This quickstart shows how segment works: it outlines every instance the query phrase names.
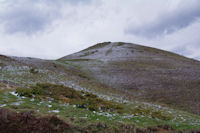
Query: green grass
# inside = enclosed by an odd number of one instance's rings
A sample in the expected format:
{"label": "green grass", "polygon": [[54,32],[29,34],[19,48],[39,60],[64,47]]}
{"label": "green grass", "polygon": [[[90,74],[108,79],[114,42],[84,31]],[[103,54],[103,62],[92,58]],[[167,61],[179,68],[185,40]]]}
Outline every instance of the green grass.
{"label": "green grass", "polygon": [[46,99],[46,97],[51,98],[55,100],[59,100],[62,101],[75,105],[80,108],[86,108],[92,111],[101,111],[101,110],[105,111],[109,110],[111,111],[124,112],[123,107],[121,104],[109,101],[106,101],[102,99],[98,98],[98,96],[88,92],[78,91],[77,91],[72,88],[66,87],[62,85],[46,84],[37,83],[36,85],[32,85],[29,87],[21,87],[16,89],[16,94],[17,92],[19,96],[24,96],[32,98],[32,97],[36,97],[42,99]]}
{"label": "green grass", "polygon": [[[112,105],[113,111],[109,110],[105,111],[101,110],[97,110],[95,111],[88,108],[81,108],[75,103],[68,104],[56,99],[58,97],[56,96],[51,97],[51,94],[45,94],[48,92],[41,92],[42,96],[44,94],[47,96],[42,98],[37,96],[31,97],[16,96],[11,93],[7,90],[3,90],[5,91],[0,91],[0,107],[7,108],[19,112],[23,111],[27,111],[34,110],[35,114],[40,116],[47,115],[55,115],[67,122],[71,122],[75,125],[81,127],[87,127],[94,123],[100,123],[108,126],[112,128],[117,128],[119,124],[132,124],[138,127],[146,127],[151,126],[153,127],[159,125],[170,125],[174,128],[178,130],[183,130],[200,129],[200,117],[198,116],[183,112],[162,108],[153,108],[153,107],[138,103],[140,106],[136,105],[132,103],[123,104],[122,106],[116,108],[123,108],[123,112],[116,112],[115,109],[118,110]],[[97,98],[97,96],[90,94],[84,97],[89,97],[93,100]],[[53,95],[57,93],[59,96],[61,92],[57,92],[48,91]],[[163,119],[164,117],[170,115],[170,119]],[[115,102],[108,102],[107,100],[107,105]],[[59,90],[55,85],[54,87]],[[172,113],[167,112],[170,110]]]}
{"label": "green grass", "polygon": [[[145,104],[141,103],[137,103],[118,104],[115,106],[116,102],[103,100],[104,104],[109,106],[110,110],[98,110],[99,105],[97,103],[99,98],[95,96],[84,97],[86,98],[82,101],[77,101],[76,97],[74,102],[68,104],[63,101],[59,99],[59,96],[64,94],[56,91],[60,90],[57,88],[53,94],[49,94],[45,96],[39,96],[37,97],[26,95],[28,97],[17,97],[9,93],[10,90],[0,91],[0,108],[8,108],[15,111],[21,111],[34,110],[37,115],[45,115],[49,114],[51,115],[55,114],[60,118],[68,122],[74,119],[72,123],[78,126],[86,127],[94,123],[98,123],[105,124],[113,128],[117,128],[119,123],[125,124],[132,124],[140,127],[157,126],[155,125],[165,124],[172,125],[175,129],[180,130],[200,129],[200,117],[189,113],[162,107],[160,108],[149,106]],[[16,83],[21,86],[26,86],[39,82],[53,82],[58,83],[61,81],[65,81],[69,80],[67,75],[59,75],[52,71],[41,72],[42,69],[36,73],[30,71],[32,70],[15,70],[1,71],[1,79],[11,82]],[[84,59],[80,60],[56,61],[64,64],[68,64],[70,66],[76,66],[76,68],[81,71],[75,71],[75,74],[84,79],[89,78],[82,71],[80,63],[87,63],[91,60]],[[144,63],[134,67],[138,68],[144,68],[149,67]],[[95,90],[95,84],[90,84],[90,82],[84,83],[90,85],[91,90]],[[101,85],[100,89],[106,92],[105,94],[108,94],[108,89]],[[82,108],[78,105],[82,104],[84,105],[89,103],[89,104],[93,105]],[[191,85],[196,86],[198,85],[199,81],[191,82]],[[155,68],[160,67],[159,63],[157,67],[157,65],[150,67]],[[52,112],[59,109],[59,113]],[[110,114],[108,115],[99,115],[105,113]],[[61,92],[65,92],[65,89],[61,89]],[[26,90],[28,94],[33,92]],[[192,88],[192,86],[185,86],[188,88]],[[134,117],[127,117],[131,115],[134,115]],[[81,80],[77,82],[81,84]],[[44,95],[45,91],[40,95]],[[51,95],[54,95],[53,100]],[[173,113],[169,113],[170,110]],[[175,83],[178,84],[178,82]],[[48,106],[51,105],[51,107]]]}

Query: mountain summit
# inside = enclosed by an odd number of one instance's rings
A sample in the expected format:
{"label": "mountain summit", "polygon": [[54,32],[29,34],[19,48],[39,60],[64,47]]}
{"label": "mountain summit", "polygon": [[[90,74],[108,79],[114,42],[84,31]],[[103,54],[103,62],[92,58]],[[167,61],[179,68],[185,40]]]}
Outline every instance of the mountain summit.
{"label": "mountain summit", "polygon": [[200,62],[198,61],[181,56],[174,53],[157,49],[129,43],[117,42],[103,42],[105,43],[100,43],[81,51],[64,57],[60,59],[60,60],[72,63],[72,64],[81,66],[88,74],[91,78],[96,80],[104,84],[131,95],[134,99],[155,102],[163,103],[199,114],[200,107],[199,103],[200,99]]}

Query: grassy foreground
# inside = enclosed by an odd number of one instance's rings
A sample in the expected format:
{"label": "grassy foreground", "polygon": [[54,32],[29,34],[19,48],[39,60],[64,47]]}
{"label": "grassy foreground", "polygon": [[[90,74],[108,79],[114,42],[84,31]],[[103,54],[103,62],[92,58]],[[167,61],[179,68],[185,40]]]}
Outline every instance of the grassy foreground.
{"label": "grassy foreground", "polygon": [[36,84],[28,87],[22,88],[18,88],[15,90],[0,90],[0,108],[5,108],[16,112],[33,111],[33,114],[37,116],[50,116],[54,115],[67,123],[69,123],[74,127],[81,130],[87,129],[89,130],[92,126],[92,131],[103,131],[101,130],[119,131],[123,129],[120,127],[129,127],[130,129],[134,127],[143,128],[152,127],[156,127],[159,125],[168,125],[177,131],[182,130],[186,131],[189,130],[200,129],[200,118],[199,116],[180,111],[179,111],[156,105],[144,103],[128,103],[118,103],[113,101],[109,101],[101,99],[97,96],[90,93],[81,91],[77,91],[72,88],[65,87],[61,85],[47,84]]}

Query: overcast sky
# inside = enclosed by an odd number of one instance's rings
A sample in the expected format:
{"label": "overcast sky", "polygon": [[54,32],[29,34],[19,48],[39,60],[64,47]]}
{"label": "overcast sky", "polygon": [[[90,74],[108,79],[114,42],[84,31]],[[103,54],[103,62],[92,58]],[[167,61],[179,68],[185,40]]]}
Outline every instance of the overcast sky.
{"label": "overcast sky", "polygon": [[109,41],[121,41],[134,43],[158,48],[171,51],[193,58],[200,59],[200,0],[0,0],[0,54],[35,57],[46,59],[55,59],[78,51],[100,42]]}

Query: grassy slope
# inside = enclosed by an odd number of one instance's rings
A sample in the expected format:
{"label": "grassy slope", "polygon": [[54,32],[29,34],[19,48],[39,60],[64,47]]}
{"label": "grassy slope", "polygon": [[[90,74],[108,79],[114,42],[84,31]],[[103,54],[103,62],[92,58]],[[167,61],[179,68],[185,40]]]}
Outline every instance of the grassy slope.
{"label": "grassy slope", "polygon": [[[35,115],[43,116],[48,115],[55,115],[59,118],[79,129],[88,129],[91,125],[95,125],[93,131],[104,130],[106,129],[105,126],[113,130],[118,130],[119,125],[128,126],[132,126],[136,125],[138,127],[143,128],[151,126],[154,127],[158,125],[171,125],[175,130],[181,130],[200,129],[200,117],[195,115],[190,114],[185,112],[175,110],[155,105],[138,103],[129,103],[123,104],[123,108],[124,112],[122,113],[116,113],[115,110],[111,111],[103,111],[99,110],[93,111],[89,109],[85,108],[81,108],[75,105],[69,103],[65,103],[48,96],[41,99],[37,95],[34,97],[29,97],[19,96],[12,90],[0,90],[0,103],[1,107],[20,112],[28,111],[33,110]],[[171,120],[164,120],[165,116],[170,116]],[[156,111],[159,115],[154,115]],[[100,124],[100,128],[96,125]],[[45,93],[39,96],[43,96]]]}
{"label": "grassy slope", "polygon": [[[199,72],[200,63],[199,62],[170,52],[148,47],[130,44],[120,43],[114,43],[110,44],[106,43],[105,45],[96,45],[92,47],[74,54],[64,57],[59,60],[65,63],[70,63],[73,65],[77,65],[82,67],[84,71],[97,81],[116,89],[120,93],[126,93],[124,97],[137,100],[162,104],[166,104],[175,108],[186,110],[193,113],[200,114],[199,110],[200,110],[199,102],[200,100],[200,89],[200,70]],[[94,53],[93,51],[99,51]],[[86,55],[85,53],[91,53]]]}
{"label": "grassy slope", "polygon": [[[140,102],[134,100],[136,96],[141,93],[136,90],[126,91],[112,88],[107,85],[100,83],[103,80],[94,77],[94,72],[90,70],[90,67],[98,66],[102,66],[104,62],[100,60],[89,59],[85,58],[81,59],[75,59],[51,61],[45,61],[41,60],[37,63],[31,63],[33,59],[29,59],[25,61],[14,60],[8,57],[0,56],[1,75],[0,80],[1,80],[0,87],[8,89],[17,87],[28,86],[31,84],[34,84],[38,82],[58,84],[62,84],[66,86],[72,87],[77,90],[88,91],[98,95],[102,98],[119,102],[123,102],[127,103],[124,107],[128,110],[135,110],[139,111],[138,116],[132,116],[133,113],[118,114],[111,112],[93,112],[89,110],[77,108],[72,105],[66,105],[57,101],[51,101],[36,99],[25,97],[16,97],[8,92],[14,90],[5,90],[0,92],[1,104],[0,102],[1,108],[7,108],[11,109],[15,111],[22,111],[30,109],[35,111],[36,115],[55,114],[60,118],[65,120],[67,122],[77,126],[82,129],[90,127],[93,122],[98,125],[99,122],[103,124],[108,124],[107,127],[113,127],[113,129],[117,128],[120,124],[129,125],[136,125],[137,127],[141,127],[154,126],[162,124],[166,124],[171,125],[177,130],[181,129],[182,130],[199,129],[199,116],[184,112],[172,109],[167,107],[148,103]],[[149,64],[145,62],[135,63],[131,62],[126,62],[120,67],[122,68],[126,67],[131,68],[139,68],[137,70],[139,73],[142,67],[143,71],[147,66],[149,70]],[[149,115],[144,115],[148,111],[153,112],[158,111],[164,114],[173,118],[173,120],[162,120],[155,118],[153,118]],[[141,95],[138,99],[147,100],[149,94],[145,91],[145,95]],[[108,67],[114,68],[119,66],[119,64],[114,64],[118,62],[111,62],[112,64],[108,64]],[[163,101],[170,101],[169,105],[178,99],[170,100],[164,97]],[[149,95],[152,96],[162,96],[161,90],[159,94]],[[180,86],[183,87],[185,86],[180,81]],[[183,58],[184,61],[186,59],[179,56],[175,58]],[[135,92],[131,94],[127,94],[127,92]],[[152,65],[151,68],[155,68],[155,65]],[[173,54],[169,56],[177,56]],[[107,68],[103,71],[107,72]],[[55,113],[57,109],[60,111]],[[194,84],[194,87],[199,85]],[[167,92],[163,91],[164,95]],[[49,107],[49,104],[52,105],[52,107]],[[171,93],[177,93],[172,91],[171,91]],[[168,82],[174,83],[169,80]],[[152,102],[152,99],[148,100]],[[99,128],[94,130],[100,130]],[[164,103],[161,101],[157,101],[159,102]],[[34,68],[34,71],[31,70]]]}

